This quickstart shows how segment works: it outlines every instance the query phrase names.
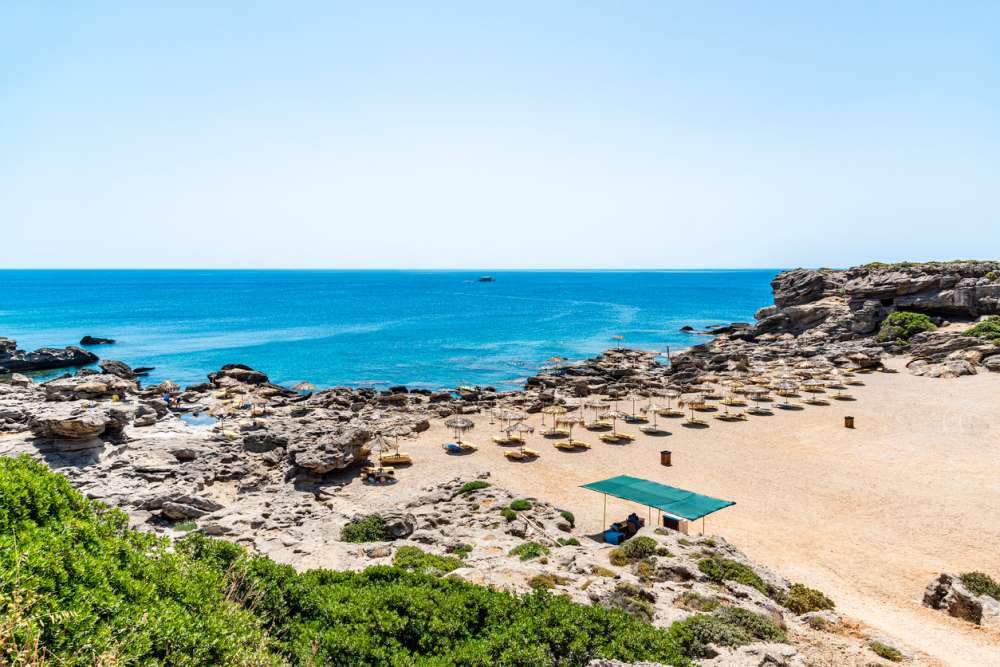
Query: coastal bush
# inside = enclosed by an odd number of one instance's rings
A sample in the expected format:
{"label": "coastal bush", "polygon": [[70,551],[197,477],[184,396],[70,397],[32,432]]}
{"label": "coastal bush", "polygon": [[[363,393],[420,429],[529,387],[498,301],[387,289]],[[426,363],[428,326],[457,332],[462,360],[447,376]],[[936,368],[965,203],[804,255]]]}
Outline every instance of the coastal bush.
{"label": "coastal bush", "polygon": [[967,589],[975,595],[985,595],[1000,601],[1000,584],[987,574],[980,572],[969,572],[961,575],[960,579]]}
{"label": "coastal bush", "polygon": [[508,507],[505,507],[500,510],[501,515],[509,522],[513,521],[516,517],[516,512]]}
{"label": "coastal bush", "polygon": [[622,548],[618,547],[610,551],[609,556],[609,560],[611,564],[620,567],[628,565],[630,561]]}
{"label": "coastal bush", "polygon": [[473,549],[472,545],[462,543],[455,546],[451,551],[453,555],[463,560],[467,555],[471,553]]}
{"label": "coastal bush", "polygon": [[785,633],[771,618],[737,607],[722,607],[717,608],[712,614],[696,614],[674,624],[669,629],[669,635],[679,646],[684,654],[693,657],[715,657],[708,649],[708,645],[735,647],[751,643],[755,641],[778,642],[785,642]]}
{"label": "coastal bush", "polygon": [[922,332],[935,330],[937,328],[926,314],[903,311],[894,311],[884,320],[876,337],[878,341],[888,342],[886,341],[908,342],[912,336]]}
{"label": "coastal bush", "polygon": [[568,522],[571,528],[575,527],[575,517],[573,513],[567,510],[563,510],[559,512],[563,519]]}
{"label": "coastal bush", "polygon": [[529,541],[521,544],[513,548],[507,555],[517,556],[523,561],[529,560],[546,555],[550,552],[548,548],[534,541]]}
{"label": "coastal bush", "polygon": [[525,511],[531,509],[533,505],[529,501],[521,499],[517,499],[510,503],[509,508],[514,511]]}
{"label": "coastal bush", "polygon": [[465,483],[461,486],[457,494],[467,494],[479,490],[490,487],[490,483],[483,480],[476,480]]}
{"label": "coastal bush", "polygon": [[552,573],[542,573],[531,578],[528,583],[531,588],[536,589],[552,589],[559,585],[565,585],[570,583],[571,579]]}
{"label": "coastal bush", "polygon": [[593,565],[591,569],[592,573],[598,576],[606,578],[612,578],[616,576],[613,570],[597,565]]}
{"label": "coastal bush", "polygon": [[197,528],[197,524],[194,520],[189,520],[174,525],[173,528],[174,530],[182,532],[189,532],[194,530]]}
{"label": "coastal bush", "polygon": [[819,591],[798,583],[792,584],[782,602],[783,605],[796,614],[802,614],[814,611],[833,609],[835,605],[826,595]]}
{"label": "coastal bush", "polygon": [[1000,316],[991,316],[984,319],[964,332],[964,335],[981,338],[994,341],[1000,341]]}
{"label": "coastal bush", "polygon": [[388,537],[384,520],[379,515],[371,515],[344,525],[341,531],[340,540],[344,542],[357,543],[387,541]]}
{"label": "coastal bush", "polygon": [[627,583],[619,583],[608,599],[609,605],[622,609],[634,617],[650,623],[654,619],[655,609],[653,604],[656,599],[653,593],[638,586]]}
{"label": "coastal bush", "polygon": [[713,596],[704,596],[692,591],[686,591],[675,599],[674,604],[694,611],[709,612],[719,607],[719,600]]}
{"label": "coastal bush", "polygon": [[896,648],[883,643],[882,642],[874,641],[871,645],[872,651],[881,657],[892,662],[901,662],[904,658],[903,654]]}
{"label": "coastal bush", "polygon": [[655,539],[647,536],[636,536],[624,543],[621,547],[625,556],[631,560],[640,560],[648,557],[654,555],[658,544]]}
{"label": "coastal bush", "polygon": [[993,270],[995,271],[990,271],[985,274],[985,278],[989,280],[994,281],[1000,279],[1000,272]]}
{"label": "coastal bush", "polygon": [[395,566],[403,569],[430,574],[445,574],[461,567],[461,562],[458,558],[427,553],[417,547],[411,546],[403,546],[396,551],[393,562]]}
{"label": "coastal bush", "polygon": [[633,662],[644,660],[679,666],[690,663],[669,633],[633,619],[623,611],[575,603],[541,590],[521,597],[470,583],[387,566],[372,567],[362,572],[319,570],[303,572],[196,532],[171,545],[166,539],[128,528],[126,515],[87,500],[60,477],[27,458],[0,461],[0,664],[56,664],[69,667],[100,664],[277,666],[282,665],[484,665],[581,666],[598,657]]}
{"label": "coastal bush", "polygon": [[581,543],[575,538],[558,538],[558,543],[562,546],[580,546]]}
{"label": "coastal bush", "polygon": [[720,583],[727,581],[733,581],[753,587],[766,595],[769,595],[769,588],[761,578],[748,566],[733,560],[713,555],[698,562],[699,570],[705,574],[710,580]]}

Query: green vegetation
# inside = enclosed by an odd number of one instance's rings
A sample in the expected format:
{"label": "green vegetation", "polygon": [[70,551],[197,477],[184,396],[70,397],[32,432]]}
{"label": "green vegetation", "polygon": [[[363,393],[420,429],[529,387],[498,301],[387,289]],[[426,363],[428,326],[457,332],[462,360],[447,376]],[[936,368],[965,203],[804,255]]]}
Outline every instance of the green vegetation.
{"label": "green vegetation", "polygon": [[655,539],[647,536],[636,536],[624,543],[621,548],[625,556],[631,560],[640,560],[646,558],[655,554],[658,544]]}
{"label": "green vegetation", "polygon": [[509,522],[510,522],[516,519],[516,512],[508,507],[505,507],[500,510],[501,515]]}
{"label": "green vegetation", "polygon": [[476,481],[471,481],[464,484],[459,488],[458,494],[467,494],[479,490],[490,487],[490,483],[482,480],[474,480]]}
{"label": "green vegetation", "polygon": [[513,548],[507,555],[518,556],[523,562],[531,559],[546,555],[550,552],[548,548],[534,541],[529,541],[521,544]]}
{"label": "green vegetation", "polygon": [[619,547],[612,550],[609,554],[609,560],[611,564],[620,567],[628,565],[630,561],[621,547]]}
{"label": "green vegetation", "polygon": [[514,511],[525,511],[531,509],[533,505],[529,501],[521,499],[517,499],[510,503],[509,508]]}
{"label": "green vegetation", "polygon": [[881,642],[876,641],[871,644],[872,651],[884,659],[894,662],[901,662],[904,658],[903,654],[896,648],[885,644]]}
{"label": "green vegetation", "polygon": [[563,509],[560,513],[561,517],[568,522],[571,528],[575,526],[575,517],[573,513]]}
{"label": "green vegetation", "polygon": [[770,618],[738,607],[720,606],[711,614],[697,614],[672,625],[669,630],[669,634],[680,647],[685,654],[694,657],[713,657],[707,649],[708,644],[733,647],[751,643],[755,641],[780,642],[785,641],[785,634],[781,627]]}
{"label": "green vegetation", "polygon": [[189,520],[174,525],[173,528],[174,530],[182,532],[189,532],[197,529],[197,524],[194,520]]}
{"label": "green vegetation", "polygon": [[990,271],[985,274],[985,278],[989,280],[994,281],[1000,279],[1000,272],[993,270],[995,271]]}
{"label": "green vegetation", "polygon": [[611,570],[598,565],[592,565],[591,572],[595,575],[607,578],[612,578],[616,576],[614,571]]}
{"label": "green vegetation", "polygon": [[463,560],[467,555],[471,553],[473,549],[472,545],[466,544],[459,544],[454,547],[451,551],[453,555]]}
{"label": "green vegetation", "polygon": [[558,538],[557,542],[562,546],[580,546],[581,543],[575,538]]}
{"label": "green vegetation", "polygon": [[657,556],[666,557],[671,557],[672,553],[665,547],[660,546],[656,548],[655,553]]}
{"label": "green vegetation", "polygon": [[964,335],[971,336],[993,341],[1000,341],[1000,316],[991,316],[984,319],[964,332]]}
{"label": "green vegetation", "polygon": [[924,314],[905,311],[897,311],[892,313],[883,321],[876,338],[880,341],[894,341],[904,344],[908,342],[912,336],[922,332],[935,330],[937,328],[928,316]]}
{"label": "green vegetation", "polygon": [[963,584],[971,592],[976,595],[985,595],[1000,601],[1000,584],[987,574],[980,572],[963,573],[960,578]]}
{"label": "green vegetation", "polygon": [[704,596],[692,591],[686,591],[673,601],[677,605],[695,611],[710,612],[718,608],[720,604],[718,599],[713,596]]}
{"label": "green vegetation", "polygon": [[566,585],[572,581],[568,578],[552,573],[542,573],[531,578],[528,583],[531,588],[536,589],[552,589],[559,585]]}
{"label": "green vegetation", "polygon": [[71,667],[100,664],[197,666],[202,665],[272,666],[289,665],[487,665],[578,666],[598,657],[634,662],[644,660],[674,665],[689,664],[671,634],[635,620],[622,611],[572,603],[568,598],[539,591],[522,597],[448,578],[379,565],[358,573],[317,570],[301,573],[232,544],[194,533],[175,543],[127,527],[127,516],[88,500],[39,463],[25,459],[0,459],[0,623],[3,629],[0,664],[23,665],[48,663]]}
{"label": "green vegetation", "polygon": [[718,556],[713,556],[699,561],[698,567],[708,578],[717,583],[721,583],[725,581],[735,581],[755,588],[766,595],[769,595],[769,588],[761,578],[749,567],[736,561]]}
{"label": "green vegetation", "polygon": [[402,546],[396,552],[393,563],[396,567],[417,572],[442,575],[461,567],[461,562],[458,558],[427,553],[415,546]]}
{"label": "green vegetation", "polygon": [[653,605],[656,599],[653,593],[629,583],[619,583],[609,598],[609,604],[625,611],[636,618],[648,622],[653,620],[655,609]]}
{"label": "green vegetation", "polygon": [[802,584],[796,583],[791,586],[787,594],[782,601],[782,604],[796,614],[802,614],[814,611],[830,609],[834,609],[834,603],[823,593],[815,589],[810,588]]}
{"label": "green vegetation", "polygon": [[386,541],[388,538],[384,521],[379,515],[371,515],[364,518],[344,525],[341,531],[340,540],[344,542],[359,543]]}

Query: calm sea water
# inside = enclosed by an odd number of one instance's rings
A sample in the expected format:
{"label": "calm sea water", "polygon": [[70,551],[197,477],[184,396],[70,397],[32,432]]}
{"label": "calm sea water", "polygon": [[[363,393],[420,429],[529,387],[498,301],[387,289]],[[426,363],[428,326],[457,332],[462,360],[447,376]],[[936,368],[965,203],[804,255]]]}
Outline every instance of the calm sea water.
{"label": "calm sea water", "polygon": [[91,348],[101,357],[120,359],[132,365],[155,366],[150,383],[168,378],[184,384],[204,381],[206,373],[226,363],[246,363],[269,374],[273,381],[285,384],[307,380],[319,386],[403,384],[431,388],[483,383],[511,389],[555,355],[576,359],[591,356],[613,345],[612,336],[622,335],[626,346],[657,350],[676,349],[705,341],[704,337],[681,333],[679,328],[751,320],[754,310],[771,302],[769,282],[778,270],[622,272],[497,272],[493,283],[477,283],[478,273],[451,271],[7,271],[0,271],[0,335],[17,339],[22,348],[76,344],[84,334],[115,338],[117,345]]}

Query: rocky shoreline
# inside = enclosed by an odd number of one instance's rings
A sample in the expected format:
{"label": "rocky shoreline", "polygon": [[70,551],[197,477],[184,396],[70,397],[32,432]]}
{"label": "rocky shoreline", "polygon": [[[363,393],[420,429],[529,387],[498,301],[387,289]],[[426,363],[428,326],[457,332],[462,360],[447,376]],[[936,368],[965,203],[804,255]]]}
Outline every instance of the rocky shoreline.
{"label": "rocky shoreline", "polygon": [[[501,410],[536,413],[555,403],[574,411],[586,398],[677,397],[705,386],[765,374],[804,378],[817,372],[843,374],[880,369],[885,355],[909,355],[911,372],[934,377],[952,377],[1000,368],[1000,345],[957,331],[954,324],[1000,314],[1000,263],[967,262],[858,267],[842,271],[799,269],[782,273],[773,280],[774,304],[757,312],[755,324],[739,323],[711,329],[712,340],[672,356],[668,365],[652,352],[618,349],[582,362],[558,364],[528,378],[522,391],[499,392],[488,386],[433,392],[397,386],[384,391],[342,387],[302,393],[272,383],[264,372],[234,363],[208,374],[207,382],[182,388],[169,381],[144,387],[138,370],[114,359],[38,384],[20,371],[90,365],[98,356],[77,347],[22,352],[10,339],[0,338],[0,367],[14,373],[0,388],[0,456],[26,454],[43,460],[88,496],[126,510],[135,525],[167,533],[194,519],[200,531],[240,542],[264,553],[288,547],[305,557],[320,550],[338,550],[345,567],[361,567],[390,557],[395,548],[346,546],[330,538],[330,526],[341,526],[357,515],[337,495],[382,436],[402,437],[428,429],[433,419]],[[772,616],[804,638],[793,649],[760,647],[719,653],[719,664],[866,664],[864,641],[820,626],[843,627],[834,613],[817,620],[790,612],[759,591],[729,581],[714,589],[696,562],[713,554],[743,562],[781,591],[790,584],[752,564],[719,539],[683,546],[680,535],[652,535],[672,557],[648,564],[654,575],[638,577],[635,564],[615,567],[610,577],[592,575],[595,566],[607,569],[607,547],[591,542],[569,548],[558,542],[576,534],[557,509],[533,498],[535,510],[506,525],[482,508],[511,501],[501,488],[480,492],[476,507],[458,491],[460,479],[415,498],[402,512],[403,540],[449,552],[458,544],[454,527],[463,526],[462,538],[477,544],[460,575],[473,581],[524,589],[531,577],[550,574],[558,590],[587,601],[607,604],[623,584],[650,591],[651,620],[663,625],[692,612],[676,602],[682,594],[707,595]],[[879,338],[880,326],[896,311],[920,312],[938,327],[915,335],[908,341]],[[534,541],[556,552],[545,568],[505,556],[515,542]],[[210,425],[191,425],[182,416],[205,415]],[[478,540],[493,542],[494,551],[479,547]]]}

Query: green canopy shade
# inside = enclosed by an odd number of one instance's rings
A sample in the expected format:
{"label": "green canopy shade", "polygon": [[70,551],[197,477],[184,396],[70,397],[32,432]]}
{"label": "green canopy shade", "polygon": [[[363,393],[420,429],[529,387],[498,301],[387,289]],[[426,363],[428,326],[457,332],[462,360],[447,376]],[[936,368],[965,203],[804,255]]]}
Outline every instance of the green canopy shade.
{"label": "green canopy shade", "polygon": [[582,487],[619,498],[635,502],[658,509],[668,514],[693,521],[736,503],[727,501],[642,479],[629,476],[617,476],[608,479],[583,485]]}

